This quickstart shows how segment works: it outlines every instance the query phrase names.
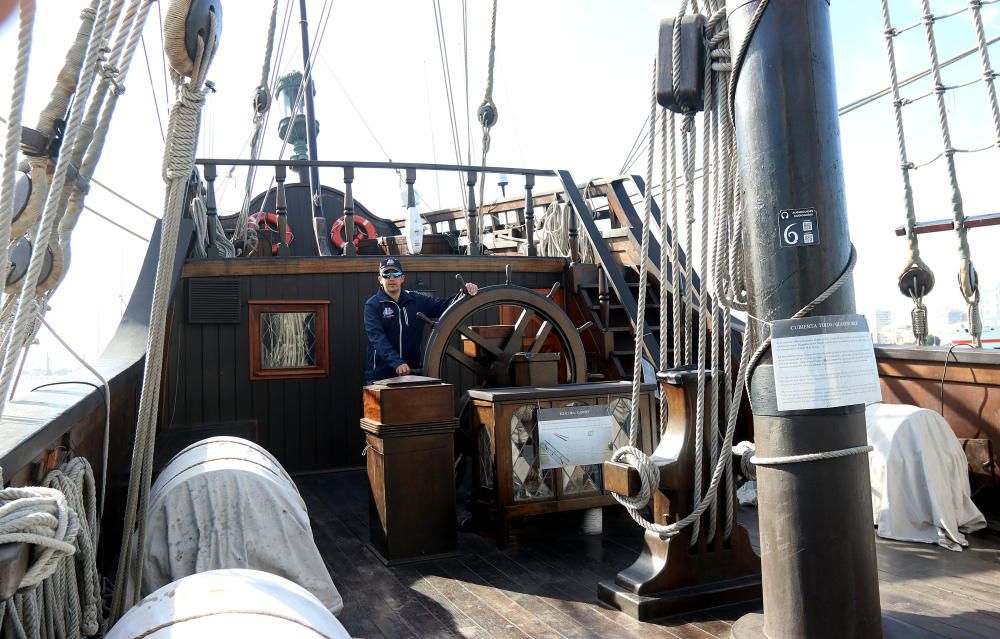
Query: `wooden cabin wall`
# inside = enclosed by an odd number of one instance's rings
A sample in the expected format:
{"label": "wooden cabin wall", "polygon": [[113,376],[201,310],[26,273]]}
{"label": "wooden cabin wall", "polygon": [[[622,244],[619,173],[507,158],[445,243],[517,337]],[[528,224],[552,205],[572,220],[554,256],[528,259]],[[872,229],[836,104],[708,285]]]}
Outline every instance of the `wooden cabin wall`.
{"label": "wooden cabin wall", "polygon": [[[374,261],[371,272],[228,275],[224,278],[240,281],[241,318],[238,324],[192,324],[187,321],[187,287],[196,277],[187,275],[174,300],[164,392],[161,433],[172,443],[157,457],[164,461],[184,444],[214,435],[231,434],[254,439],[274,454],[290,473],[360,466],[362,462],[363,437],[358,425],[361,413],[366,343],[362,317],[364,303],[377,289]],[[330,375],[325,378],[251,381],[250,376],[248,302],[266,300],[329,300],[329,343]],[[418,270],[413,257],[403,259],[407,269],[406,287],[448,297],[456,292],[455,271]],[[547,291],[556,280],[564,285],[562,269],[545,272],[519,272],[515,259],[514,283]],[[503,265],[490,271],[462,270],[465,278],[482,286],[504,283]]]}

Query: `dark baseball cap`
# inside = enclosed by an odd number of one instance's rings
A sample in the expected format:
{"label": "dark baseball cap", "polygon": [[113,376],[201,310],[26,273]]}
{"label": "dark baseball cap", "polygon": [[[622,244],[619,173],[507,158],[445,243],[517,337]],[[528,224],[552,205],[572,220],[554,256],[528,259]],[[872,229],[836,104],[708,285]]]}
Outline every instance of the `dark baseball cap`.
{"label": "dark baseball cap", "polygon": [[384,259],[380,262],[379,272],[381,273],[387,270],[397,270],[402,273],[404,270],[399,260],[393,257],[388,258]]}

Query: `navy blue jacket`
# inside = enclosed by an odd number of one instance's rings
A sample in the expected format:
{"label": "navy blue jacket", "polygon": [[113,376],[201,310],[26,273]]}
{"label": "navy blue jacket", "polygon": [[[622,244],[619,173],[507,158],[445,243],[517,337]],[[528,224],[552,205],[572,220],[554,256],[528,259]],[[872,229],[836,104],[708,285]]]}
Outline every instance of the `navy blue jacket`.
{"label": "navy blue jacket", "polygon": [[368,382],[397,376],[396,368],[405,362],[412,368],[419,368],[421,364],[421,346],[424,324],[416,315],[420,312],[431,318],[438,318],[455,298],[439,298],[408,290],[402,290],[398,303],[382,290],[367,300],[364,310],[364,321],[368,339],[365,378]]}

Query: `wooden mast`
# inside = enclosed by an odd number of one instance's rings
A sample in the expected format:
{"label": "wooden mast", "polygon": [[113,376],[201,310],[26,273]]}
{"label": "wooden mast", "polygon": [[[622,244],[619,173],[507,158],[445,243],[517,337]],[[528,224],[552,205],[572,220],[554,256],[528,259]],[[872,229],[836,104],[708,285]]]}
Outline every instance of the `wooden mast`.
{"label": "wooden mast", "polygon": [[[727,0],[733,52],[746,48],[741,70],[736,68],[735,121],[743,195],[749,313],[767,322],[790,317],[827,289],[844,271],[851,257],[839,131],[829,7],[827,0],[771,0],[744,46],[759,0]],[[858,454],[836,459],[758,467],[764,614],[743,616],[733,628],[733,638],[871,639],[882,636],[867,454]],[[792,456],[867,445],[864,405],[800,411],[778,411],[770,350],[749,374],[758,457]],[[813,208],[817,211],[820,243],[807,246],[782,246],[777,223],[781,209]],[[851,314],[856,310],[851,280],[811,313],[815,315]],[[755,348],[766,336],[766,325],[752,321],[748,327],[748,347]]]}

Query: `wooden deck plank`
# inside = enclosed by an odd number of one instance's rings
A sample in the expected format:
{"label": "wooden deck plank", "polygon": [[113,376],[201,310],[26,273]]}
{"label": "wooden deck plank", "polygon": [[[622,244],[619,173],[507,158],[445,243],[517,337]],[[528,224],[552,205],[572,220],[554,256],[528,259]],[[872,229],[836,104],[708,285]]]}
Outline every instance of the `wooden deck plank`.
{"label": "wooden deck plank", "polygon": [[543,587],[532,583],[519,583],[504,574],[480,555],[462,558],[463,563],[471,569],[482,582],[503,592],[550,627],[557,630],[561,636],[570,639],[592,639],[598,636],[574,618],[549,603],[550,596]]}
{"label": "wooden deck plank", "polygon": [[448,577],[437,562],[429,564],[421,564],[416,567],[417,571],[446,599],[468,617],[475,620],[490,636],[499,639],[531,637],[519,629],[513,621],[507,619],[465,588],[462,583]]}
{"label": "wooden deck plank", "polygon": [[459,560],[442,564],[443,571],[452,579],[461,583],[463,587],[527,635],[541,639],[560,639],[566,636],[557,631],[557,626],[551,626],[538,617],[527,607],[523,606],[507,593],[500,589],[489,585],[463,562]]}
{"label": "wooden deck plank", "polygon": [[[604,535],[596,537],[578,535],[572,513],[532,518],[521,527],[515,543],[499,550],[492,538],[462,533],[459,537],[460,558],[393,568],[384,567],[363,547],[368,538],[367,483],[363,470],[299,478],[299,483],[310,512],[317,543],[346,604],[340,621],[356,637],[473,637],[569,639],[652,637],[691,639],[728,638],[733,621],[760,606],[758,601],[645,623],[601,605],[596,598],[596,581],[610,578],[636,558],[643,535],[614,509],[606,511]],[[1000,636],[1000,539],[986,532],[970,535],[971,548],[959,554],[935,546],[876,540],[885,632],[916,639]],[[741,509],[740,516],[754,537],[756,533],[756,512]]]}

